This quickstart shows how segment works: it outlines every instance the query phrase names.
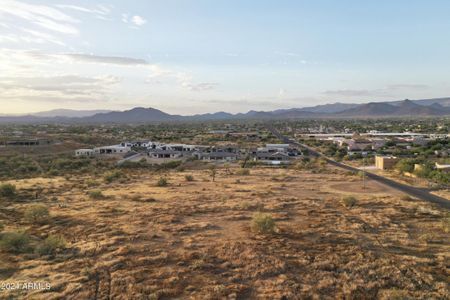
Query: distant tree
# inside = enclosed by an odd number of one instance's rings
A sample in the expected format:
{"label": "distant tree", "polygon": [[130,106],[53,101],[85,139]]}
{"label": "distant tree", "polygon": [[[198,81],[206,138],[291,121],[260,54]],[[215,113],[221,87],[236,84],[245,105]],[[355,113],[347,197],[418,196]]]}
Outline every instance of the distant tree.
{"label": "distant tree", "polygon": [[414,170],[414,162],[411,160],[406,159],[402,159],[395,165],[395,169],[396,169],[401,172],[413,172]]}

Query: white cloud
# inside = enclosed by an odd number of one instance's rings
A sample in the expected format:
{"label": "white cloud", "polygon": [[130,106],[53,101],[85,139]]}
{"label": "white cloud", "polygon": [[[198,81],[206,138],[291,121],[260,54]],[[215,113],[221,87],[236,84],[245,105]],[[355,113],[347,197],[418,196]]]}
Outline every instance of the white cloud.
{"label": "white cloud", "polygon": [[395,96],[395,92],[399,92],[403,93],[412,90],[425,90],[429,88],[429,86],[422,84],[393,84],[382,88],[374,89],[353,89],[331,90],[325,91],[323,94],[331,96],[356,97],[380,97]]}
{"label": "white cloud", "polygon": [[148,62],[142,59],[132,58],[126,57],[106,56],[102,56],[87,54],[67,54],[59,54],[72,59],[76,61],[88,62],[93,63],[111,64],[120,65],[148,65]]}
{"label": "white cloud", "polygon": [[66,75],[38,77],[23,76],[7,77],[0,77],[0,90],[4,99],[12,100],[16,99],[32,101],[44,101],[47,99],[59,99],[59,101],[80,101],[80,99],[88,99],[92,100],[99,99],[103,99],[111,86],[118,83],[122,80],[115,76],[110,75],[90,77],[68,74],[64,74]]}
{"label": "white cloud", "polygon": [[205,82],[201,83],[195,83],[195,84],[187,82],[183,82],[182,85],[182,87],[184,87],[192,91],[196,91],[198,92],[211,90],[215,89],[218,85],[218,83]]}
{"label": "white cloud", "polygon": [[127,14],[122,14],[121,18],[122,22],[126,24],[130,24],[130,28],[132,28],[136,29],[146,24],[147,22],[147,21],[144,17],[137,15],[131,16],[131,17]]}
{"label": "white cloud", "polygon": [[107,16],[111,13],[111,7],[110,7],[103,5],[97,5],[93,8],[83,7],[84,6],[68,5],[57,5],[57,7],[62,9],[71,10],[94,15],[96,18],[104,20],[109,20],[111,19]]}
{"label": "white cloud", "polygon": [[140,16],[136,15],[131,18],[131,22],[137,26],[141,26],[147,23],[147,20]]}
{"label": "white cloud", "polygon": [[13,18],[17,18],[27,22],[29,26],[37,25],[44,29],[56,32],[73,35],[78,35],[79,33],[78,28],[74,25],[80,22],[79,20],[72,17],[55,8],[49,6],[29,4],[13,0],[2,0],[0,7],[0,16],[2,19]]}

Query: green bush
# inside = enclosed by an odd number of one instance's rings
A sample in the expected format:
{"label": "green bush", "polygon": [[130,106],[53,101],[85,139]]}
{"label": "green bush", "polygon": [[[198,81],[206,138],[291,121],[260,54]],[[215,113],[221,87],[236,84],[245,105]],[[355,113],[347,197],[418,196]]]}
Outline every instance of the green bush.
{"label": "green bush", "polygon": [[1,233],[4,229],[4,227],[3,223],[0,223],[0,231]]}
{"label": "green bush", "polygon": [[160,187],[164,187],[168,185],[168,180],[164,177],[160,177],[158,181],[157,182],[157,186]]}
{"label": "green bush", "polygon": [[123,177],[124,175],[121,171],[117,170],[113,171],[111,171],[106,173],[104,176],[104,180],[108,183],[110,183],[114,181]]}
{"label": "green bush", "polygon": [[66,242],[63,236],[59,235],[50,235],[36,248],[36,252],[40,255],[54,255],[57,251],[65,248],[66,246]]}
{"label": "green bush", "polygon": [[194,181],[194,177],[191,175],[185,175],[185,180],[188,181]]}
{"label": "green bush", "polygon": [[16,193],[16,186],[8,183],[5,183],[0,185],[0,196],[10,198],[14,197]]}
{"label": "green bush", "polygon": [[164,170],[175,169],[181,165],[182,163],[182,161],[180,160],[174,160],[176,161],[172,161],[166,162],[161,164],[156,167],[157,170]]}
{"label": "green bush", "polygon": [[263,233],[273,233],[275,230],[275,222],[270,214],[267,214],[259,212],[255,214],[254,213],[251,224],[251,228],[254,232]]}
{"label": "green bush", "polygon": [[100,184],[101,183],[97,181],[92,179],[89,179],[85,181],[86,185],[90,187],[99,186]]}
{"label": "green bush", "polygon": [[347,196],[342,199],[342,201],[344,206],[350,208],[356,205],[357,201],[358,200],[354,197],[350,196]]}
{"label": "green bush", "polygon": [[50,216],[48,208],[44,205],[40,204],[34,204],[36,205],[32,205],[25,210],[25,214],[24,215],[27,221],[31,223],[34,223],[41,224],[46,222]]}
{"label": "green bush", "polygon": [[3,233],[0,240],[0,248],[4,251],[15,253],[20,253],[27,252],[30,248],[30,240],[29,235],[23,232],[6,232],[8,233]]}
{"label": "green bush", "polygon": [[101,199],[105,198],[105,197],[101,190],[92,190],[88,192],[89,197],[92,199]]}

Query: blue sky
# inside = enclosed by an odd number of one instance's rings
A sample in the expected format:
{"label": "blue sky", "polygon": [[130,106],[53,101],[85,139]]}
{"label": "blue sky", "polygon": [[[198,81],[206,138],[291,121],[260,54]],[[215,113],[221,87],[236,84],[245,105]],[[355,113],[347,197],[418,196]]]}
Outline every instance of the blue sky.
{"label": "blue sky", "polygon": [[332,0],[298,1],[163,0],[159,1],[140,0],[126,1],[2,0],[0,4],[0,113],[21,113],[60,108],[85,109],[126,109],[137,106],[154,107],[172,113],[190,114],[216,111],[243,112],[251,109],[260,110],[309,106],[333,102],[361,102],[450,96],[449,66],[450,62],[450,17],[450,2],[434,0],[428,1],[385,0],[371,1]]}

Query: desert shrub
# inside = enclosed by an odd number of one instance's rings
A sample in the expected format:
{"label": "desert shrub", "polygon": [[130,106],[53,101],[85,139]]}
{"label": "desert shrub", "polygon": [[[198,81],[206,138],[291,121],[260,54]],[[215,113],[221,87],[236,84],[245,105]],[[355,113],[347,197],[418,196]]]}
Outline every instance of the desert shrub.
{"label": "desert shrub", "polygon": [[41,224],[46,222],[50,216],[48,208],[44,205],[40,204],[30,205],[25,211],[24,215],[27,221],[31,223],[34,223]]}
{"label": "desert shrub", "polygon": [[243,176],[247,175],[250,175],[250,171],[249,169],[242,168],[241,170],[240,168],[237,172],[238,175],[245,175]]}
{"label": "desert shrub", "polygon": [[414,199],[408,195],[404,195],[401,197],[401,200],[408,201],[410,201]]}
{"label": "desert shrub", "polygon": [[344,206],[349,208],[355,206],[357,202],[356,198],[351,196],[347,196],[342,199],[342,201]]}
{"label": "desert shrub", "polygon": [[185,180],[188,181],[194,181],[194,179],[193,175],[185,175]]}
{"label": "desert shrub", "polygon": [[157,186],[160,187],[164,187],[168,185],[168,180],[164,177],[160,177],[158,181],[157,182]]}
{"label": "desert shrub", "polygon": [[379,298],[381,300],[408,300],[413,299],[407,291],[403,290],[393,289],[389,289],[391,290],[384,290],[380,293]]}
{"label": "desert shrub", "polygon": [[275,230],[275,222],[270,214],[267,214],[259,212],[259,213],[254,214],[251,224],[251,228],[254,232],[263,233],[273,233]]}
{"label": "desert shrub", "polygon": [[125,161],[119,165],[119,168],[128,169],[133,169],[148,168],[149,166],[149,165],[145,159],[146,158],[144,158],[139,161],[136,162],[132,161]]}
{"label": "desert shrub", "polygon": [[447,216],[442,219],[441,224],[443,231],[447,233],[450,233],[450,213],[448,214],[447,215]]}
{"label": "desert shrub", "polygon": [[1,233],[4,229],[4,227],[3,223],[0,223],[0,231]]}
{"label": "desert shrub", "polygon": [[110,183],[124,176],[124,175],[121,171],[117,170],[113,171],[111,171],[106,173],[104,176],[104,180],[108,183]]}
{"label": "desert shrub", "polygon": [[66,247],[66,242],[63,236],[59,235],[49,235],[44,241],[40,243],[38,247],[36,248],[36,252],[40,255],[51,255],[55,254],[58,250],[63,249]]}
{"label": "desert shrub", "polygon": [[92,179],[89,179],[84,182],[88,185],[87,186],[91,187],[100,185],[101,184],[97,181]]}
{"label": "desert shrub", "polygon": [[5,183],[0,185],[0,196],[10,198],[15,196],[16,192],[16,186],[8,183]]}
{"label": "desert shrub", "polygon": [[101,199],[105,198],[105,197],[101,190],[92,190],[88,192],[89,197],[92,199]]}
{"label": "desert shrub", "polygon": [[142,201],[142,199],[141,195],[134,195],[131,197],[131,201],[139,201],[137,202]]}
{"label": "desert shrub", "polygon": [[239,204],[240,209],[245,210],[247,210],[251,208],[252,207],[251,203],[247,201],[244,201]]}
{"label": "desert shrub", "polygon": [[29,235],[23,232],[6,232],[8,233],[3,233],[0,240],[0,248],[4,251],[15,253],[20,253],[27,252],[30,248],[30,240]]}
{"label": "desert shrub", "polygon": [[178,167],[182,164],[182,161],[178,160],[174,161],[171,161],[163,163],[157,166],[157,169],[162,170],[174,169]]}

